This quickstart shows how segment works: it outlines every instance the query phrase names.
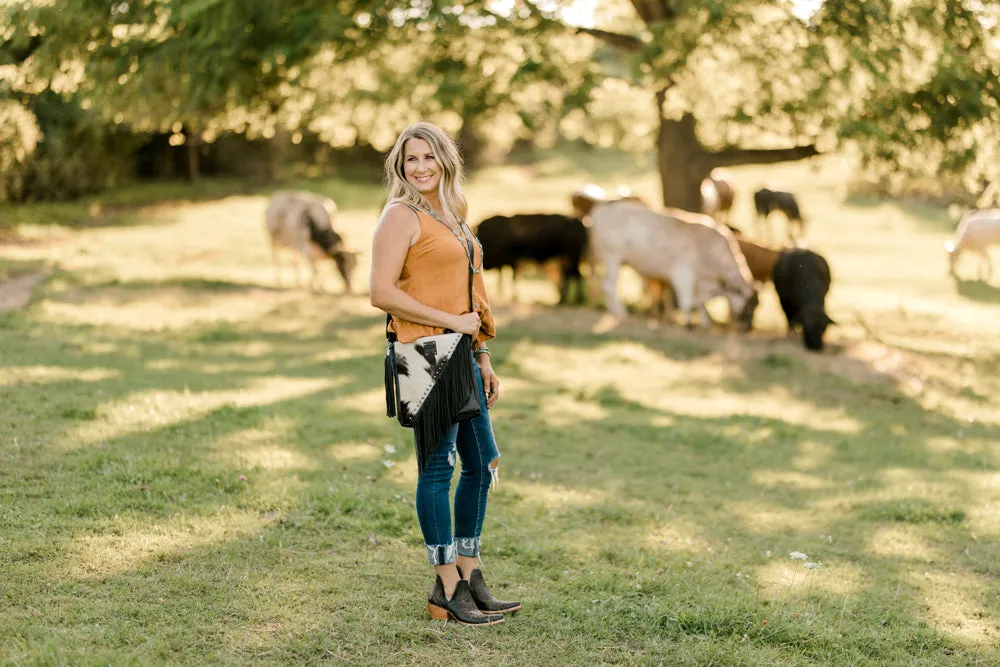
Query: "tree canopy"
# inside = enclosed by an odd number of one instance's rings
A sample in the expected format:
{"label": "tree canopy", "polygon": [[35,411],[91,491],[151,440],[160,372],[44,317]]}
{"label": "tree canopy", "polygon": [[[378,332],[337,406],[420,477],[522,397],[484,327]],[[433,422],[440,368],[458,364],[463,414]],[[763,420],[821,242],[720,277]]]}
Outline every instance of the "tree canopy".
{"label": "tree canopy", "polygon": [[509,145],[516,137],[568,137],[640,151],[657,150],[665,203],[697,209],[697,183],[716,166],[803,158],[844,145],[855,146],[867,170],[882,177],[947,181],[975,193],[1000,176],[997,155],[1000,121],[1000,8],[979,0],[824,0],[809,17],[791,0],[636,0],[601,3],[592,18],[572,11],[580,6],[569,0],[388,1],[256,0],[80,0],[74,3],[26,2],[6,5],[0,33],[0,92],[5,116],[18,120],[0,141],[21,143],[2,159],[23,161],[33,130],[26,100],[47,90],[132,132],[173,132],[178,142],[210,142],[227,132],[267,138],[284,131],[294,139],[308,129],[338,147],[364,141],[382,150],[402,126],[422,116],[437,120],[458,136],[471,155],[483,143]]}

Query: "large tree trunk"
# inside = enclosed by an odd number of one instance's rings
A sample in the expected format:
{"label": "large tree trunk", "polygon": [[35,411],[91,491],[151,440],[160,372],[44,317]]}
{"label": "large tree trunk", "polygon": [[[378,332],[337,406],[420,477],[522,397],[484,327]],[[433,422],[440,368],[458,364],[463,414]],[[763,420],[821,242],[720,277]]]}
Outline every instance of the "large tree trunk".
{"label": "large tree trunk", "polygon": [[187,177],[190,183],[197,183],[200,179],[200,159],[199,155],[200,141],[193,136],[189,136],[185,144],[187,157]]}
{"label": "large tree trunk", "polygon": [[484,147],[483,141],[477,127],[479,113],[467,108],[463,114],[462,125],[457,138],[457,143],[463,159],[464,164],[467,169],[472,170],[480,165]]}
{"label": "large tree trunk", "polygon": [[663,117],[662,108],[665,92],[660,90],[657,94],[657,106],[661,110],[657,141],[658,163],[664,206],[697,212],[701,210],[700,183],[711,171],[711,165],[706,162],[708,154],[698,141],[695,132],[695,121],[693,115],[687,113],[679,120],[674,120]]}
{"label": "large tree trunk", "polygon": [[679,121],[663,117],[662,112],[665,90],[657,92],[657,105],[660,110],[660,122],[657,140],[658,164],[662,188],[664,206],[698,212],[702,211],[701,183],[715,167],[783,162],[803,159],[819,154],[814,145],[798,146],[785,149],[745,149],[737,147],[730,147],[714,152],[705,149],[697,138],[695,117],[686,112]]}

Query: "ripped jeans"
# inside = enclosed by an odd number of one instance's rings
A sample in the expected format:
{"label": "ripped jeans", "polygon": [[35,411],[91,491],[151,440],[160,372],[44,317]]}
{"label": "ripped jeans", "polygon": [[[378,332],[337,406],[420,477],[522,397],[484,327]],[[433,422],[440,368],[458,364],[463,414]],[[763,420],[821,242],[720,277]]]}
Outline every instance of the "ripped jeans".
{"label": "ripped jeans", "polygon": [[[497,480],[499,452],[493,434],[481,375],[477,368],[475,374],[482,410],[478,417],[456,423],[447,432],[418,479],[416,494],[416,509],[431,565],[440,565],[456,562],[456,554],[469,557],[478,557],[481,531],[486,511],[488,492]],[[454,531],[453,535],[449,495],[457,455],[461,460],[461,472],[454,499]]]}

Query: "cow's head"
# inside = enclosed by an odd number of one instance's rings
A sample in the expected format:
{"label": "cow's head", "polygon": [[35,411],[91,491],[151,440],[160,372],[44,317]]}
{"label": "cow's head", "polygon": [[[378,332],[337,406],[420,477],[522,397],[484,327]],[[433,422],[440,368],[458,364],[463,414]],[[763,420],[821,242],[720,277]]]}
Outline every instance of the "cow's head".
{"label": "cow's head", "polygon": [[751,288],[750,292],[731,292],[726,296],[729,303],[732,323],[742,331],[746,332],[751,330],[753,323],[753,318],[759,302],[758,294],[756,289]]}
{"label": "cow's head", "polygon": [[814,351],[818,351],[822,350],[824,345],[823,337],[828,326],[832,324],[836,324],[825,312],[821,306],[805,310],[801,313],[804,346],[808,349]]}

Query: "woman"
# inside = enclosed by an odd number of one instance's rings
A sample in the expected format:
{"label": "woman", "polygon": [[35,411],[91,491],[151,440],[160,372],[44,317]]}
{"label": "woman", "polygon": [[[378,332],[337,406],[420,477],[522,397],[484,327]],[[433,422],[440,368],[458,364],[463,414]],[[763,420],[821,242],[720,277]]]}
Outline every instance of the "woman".
{"label": "woman", "polygon": [[[503,614],[520,609],[520,603],[499,601],[491,595],[477,566],[481,532],[490,488],[497,478],[499,456],[488,411],[498,400],[500,383],[491,365],[487,341],[495,336],[495,328],[481,272],[482,249],[464,220],[468,208],[461,185],[463,179],[461,159],[454,143],[440,128],[422,121],[401,132],[384,165],[389,186],[388,200],[374,234],[370,286],[371,304],[392,316],[388,329],[403,343],[449,330],[474,336],[473,353],[480,372],[475,374],[482,410],[478,417],[454,424],[439,442],[417,478],[416,508],[429,559],[438,576],[427,602],[432,619],[453,619],[468,625],[491,625],[503,621]],[[449,500],[449,491],[457,453],[463,465],[454,500],[454,534]],[[474,270],[470,313],[469,275]]]}

